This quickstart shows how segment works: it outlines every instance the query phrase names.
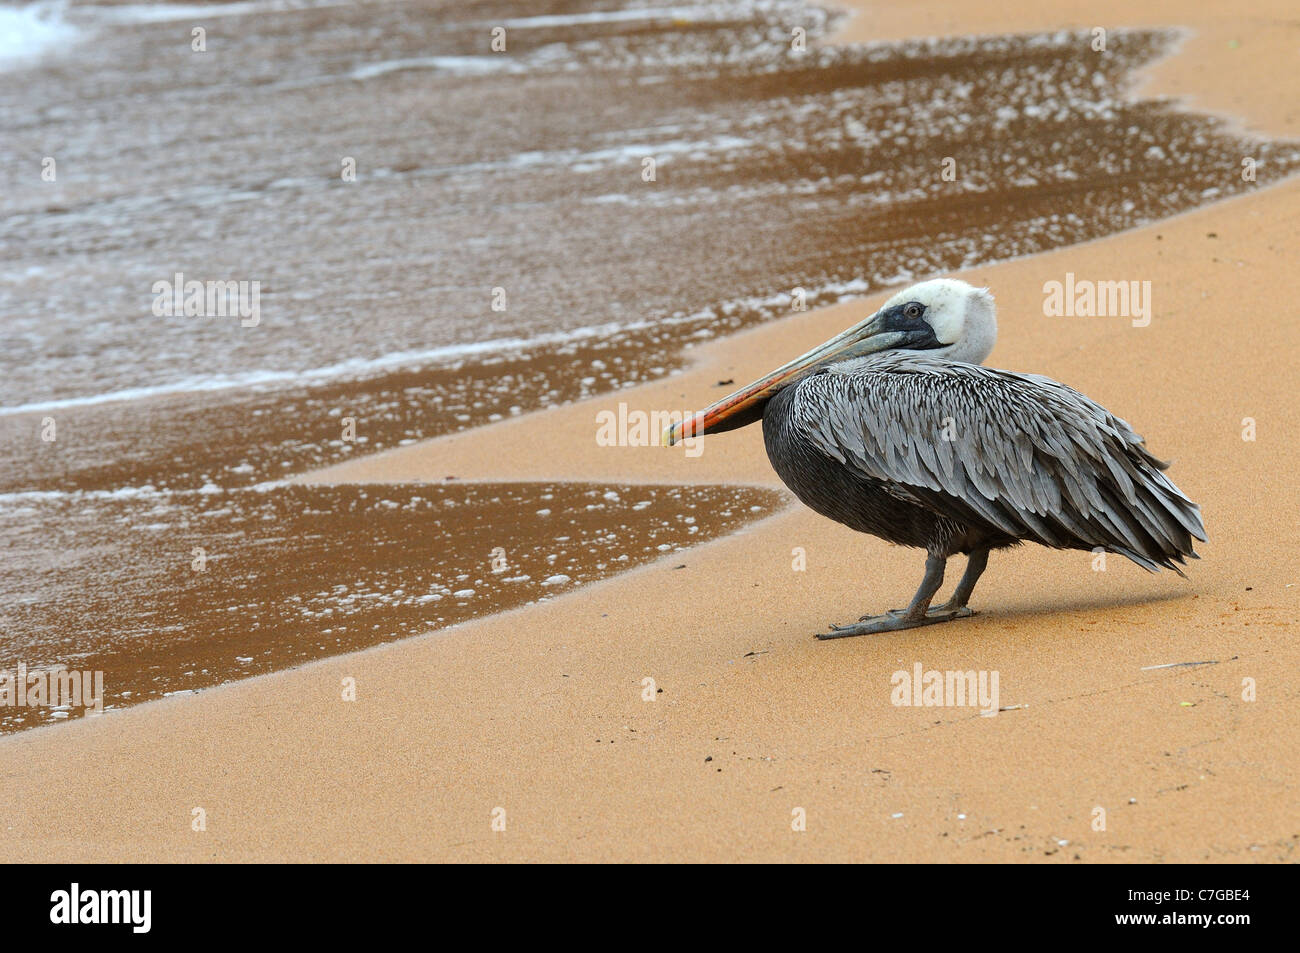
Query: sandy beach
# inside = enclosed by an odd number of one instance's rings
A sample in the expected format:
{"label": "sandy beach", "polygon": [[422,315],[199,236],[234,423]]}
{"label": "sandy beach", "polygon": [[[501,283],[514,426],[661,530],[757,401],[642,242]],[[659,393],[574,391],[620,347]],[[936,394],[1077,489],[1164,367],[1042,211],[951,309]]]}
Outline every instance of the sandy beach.
{"label": "sandy beach", "polygon": [[[1299,182],[1296,178],[1111,237],[956,274],[995,293],[1001,334],[989,365],[1051,376],[1087,394],[1133,424],[1203,511],[1210,538],[1186,575],[1150,574],[1114,555],[1099,572],[1091,554],[1030,547],[994,554],[968,620],[874,637],[815,642],[825,625],[904,603],[918,580],[922,557],[831,523],[795,503],[735,533],[537,605],[204,691],[1,738],[4,852],[11,861],[476,861],[1287,862],[1300,857],[1297,599],[1295,372]],[[780,491],[756,427],[704,438],[703,452],[600,445],[594,436],[602,409],[699,407],[844,329],[885,300],[883,294],[793,316],[692,349],[690,366],[667,379],[339,464],[301,477],[302,484],[436,483],[733,484]],[[1065,3],[1009,1],[984,12],[961,3],[859,4],[838,38],[847,42],[1080,28],[1189,27],[1179,51],[1147,70],[1139,92],[1226,117],[1249,134],[1300,138],[1300,22],[1282,0],[1192,7],[1158,0],[1090,5],[1085,21]],[[1067,277],[1152,282],[1152,322],[1137,328],[1126,318],[1044,317],[1043,285]],[[899,707],[891,703],[891,674],[924,669],[997,671],[1002,711],[985,718],[974,708]],[[206,830],[191,829],[194,809],[204,809]]]}

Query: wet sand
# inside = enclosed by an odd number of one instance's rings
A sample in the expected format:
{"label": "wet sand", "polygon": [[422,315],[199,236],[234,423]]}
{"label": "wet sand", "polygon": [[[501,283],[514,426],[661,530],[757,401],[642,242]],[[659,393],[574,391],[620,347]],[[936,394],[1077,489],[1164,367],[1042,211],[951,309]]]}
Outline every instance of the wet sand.
{"label": "wet sand", "polygon": [[[997,293],[1002,336],[990,364],[1048,374],[1079,388],[1136,424],[1156,453],[1175,460],[1173,478],[1203,505],[1212,541],[1184,581],[1114,561],[1095,573],[1089,555],[1029,549],[998,555],[977,594],[978,618],[883,638],[814,643],[812,631],[908,598],[920,569],[912,556],[793,508],[731,536],[559,599],[394,644],[55,729],[38,729],[0,741],[11,768],[0,791],[15,808],[3,839],[11,859],[746,859],[1147,861],[1295,859],[1297,810],[1295,617],[1297,544],[1275,528],[1294,516],[1293,326],[1277,305],[1297,298],[1293,224],[1300,216],[1300,188],[1289,182],[1120,235],[962,274]],[[613,398],[601,398],[340,465],[316,481],[555,480],[775,484],[755,429],[708,439],[698,459],[651,448],[600,448],[592,438],[594,414]],[[686,374],[617,395],[642,407],[696,407],[719,393],[719,381],[753,377],[857,319],[880,297],[794,317],[697,350]],[[890,674],[920,661],[926,668],[999,670],[1005,711],[988,719],[969,709],[897,708],[890,703]],[[1149,328],[1123,319],[1043,318],[1041,286],[1066,275],[1153,281],[1157,311]],[[1247,127],[1296,136],[1295,93],[1279,70],[1240,113]],[[1222,22],[1175,10],[1162,23],[1189,22],[1220,42],[1231,32],[1248,53],[1286,33],[1281,5],[1224,31]],[[1051,3],[1016,21],[944,19],[923,5],[898,30],[1008,29],[1049,16]],[[1197,64],[1231,94],[1240,77],[1221,67],[1227,47]],[[193,806],[208,808],[209,831],[196,835],[187,824]],[[357,678],[357,702],[340,700],[342,678]],[[793,809],[807,810],[808,831],[791,832]],[[1258,700],[1242,701],[1242,679],[1258,681]],[[1242,441],[1243,417],[1258,422],[1258,439]],[[490,829],[496,807],[507,810],[506,832]],[[1095,807],[1107,810],[1107,830],[1092,829]],[[796,546],[806,552],[806,571],[791,567]],[[1192,660],[1212,665],[1151,669]]]}
{"label": "wet sand", "polygon": [[[63,495],[29,494],[25,504],[0,511],[0,535],[7,539],[0,574],[0,625],[8,635],[6,669],[13,673],[19,660],[33,673],[61,665],[77,671],[103,672],[103,710],[179,694],[450,626],[468,619],[546,599],[735,530],[781,506],[784,494],[759,488],[523,483],[444,485],[282,486],[196,492],[85,492]],[[0,707],[0,732],[85,715],[85,708]]]}

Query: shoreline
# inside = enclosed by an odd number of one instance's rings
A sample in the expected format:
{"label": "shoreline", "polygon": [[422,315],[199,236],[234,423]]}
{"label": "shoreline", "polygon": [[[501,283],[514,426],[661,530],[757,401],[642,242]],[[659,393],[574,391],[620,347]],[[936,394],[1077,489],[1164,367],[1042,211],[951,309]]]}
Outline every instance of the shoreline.
{"label": "shoreline", "polygon": [[[890,642],[857,640],[831,650],[807,637],[815,625],[911,588],[897,553],[793,506],[741,532],[685,553],[686,577],[658,563],[585,588],[582,595],[483,619],[445,630],[84,722],[2,738],[17,769],[6,786],[24,809],[6,836],[12,857],[103,859],[692,859],[993,860],[1073,858],[1052,850],[1053,839],[1072,841],[1085,861],[1287,858],[1298,772],[1272,755],[1294,734],[1289,693],[1273,691],[1245,713],[1219,696],[1240,679],[1295,665],[1283,593],[1293,560],[1280,547],[1266,594],[1262,569],[1234,587],[1229,550],[1253,552],[1253,526],[1216,506],[1206,509],[1212,541],[1188,583],[1119,566],[1100,592],[1087,574],[1061,575],[1062,554],[1022,549],[991,569],[980,617]],[[963,712],[894,709],[887,702],[887,673],[919,660],[928,666],[1000,669],[1006,704],[1030,706],[986,720]],[[1178,407],[1132,414],[1157,451],[1176,446],[1175,479],[1201,499],[1206,472],[1221,468],[1169,433]],[[1204,207],[1165,233],[1221,228],[1274,201],[1273,195]],[[215,798],[224,816],[221,841],[189,833],[181,812]],[[791,841],[788,797],[773,805],[775,788],[797,792],[823,836]],[[1127,811],[1130,797],[1139,802],[1116,836],[1086,833],[1093,800]],[[79,791],[61,764],[91,765],[117,779],[108,795]],[[744,563],[761,583],[757,601],[710,586]],[[790,538],[806,541],[819,572],[815,584],[787,572]],[[656,792],[665,790],[692,809],[666,829],[645,827],[665,809]],[[340,677],[357,676],[367,705],[349,712],[335,694]],[[504,800],[520,834],[493,840],[488,812]],[[675,703],[646,712],[639,682],[649,672]],[[728,465],[767,466],[758,445],[727,452]],[[1244,611],[1256,624],[1225,640],[1220,617]],[[1215,658],[1214,667],[1142,673],[1142,666]],[[1152,813],[1140,808],[1185,784],[1199,790]],[[752,331],[756,351],[780,349],[780,328]],[[1032,261],[989,269],[998,290]],[[728,758],[725,784],[712,781],[705,757]],[[253,766],[245,784],[223,778],[230,761]],[[1151,237],[1140,231],[1092,251],[1124,257],[1117,245]],[[268,750],[297,761],[287,772],[261,760]],[[199,740],[221,754],[196,763],[190,752]],[[650,618],[658,635],[641,640],[633,620]],[[645,737],[644,753],[618,750],[634,733]],[[104,838],[116,824],[133,833],[128,844]],[[995,764],[980,763],[969,751],[1003,751]],[[699,632],[700,612],[720,620],[714,632]],[[958,841],[960,812],[979,830]],[[862,676],[874,670],[881,686],[864,694]],[[356,792],[333,781],[341,763]],[[864,790],[879,769],[895,780]],[[888,594],[861,586],[874,578],[887,582]],[[266,720],[264,731],[248,733],[249,718]],[[303,810],[324,828],[297,825]],[[702,383],[719,367],[689,371]],[[1076,788],[1093,796],[1070,804]]]}
{"label": "shoreline", "polygon": [[[571,438],[568,448],[578,444],[578,417],[595,433],[595,412],[614,409],[624,400],[630,408],[676,406],[663,401],[663,393],[682,381],[735,371],[743,360],[760,369],[763,360],[782,362],[769,337],[783,342],[794,334],[809,347],[839,332],[905,286],[905,282],[828,306],[788,316],[690,347],[683,368],[661,379],[530,412],[463,431],[431,437],[406,446],[388,448],[366,456],[316,468],[284,478],[284,485],[322,485],[432,482],[429,458],[436,455],[444,469],[454,470],[457,483],[546,483],[577,479],[651,485],[691,484],[704,481],[749,488],[785,488],[770,469],[727,479],[729,462],[714,470],[692,460],[692,470],[664,469],[651,457],[652,474],[647,476],[644,455],[631,464],[605,465],[612,455],[664,451],[658,446],[601,448],[600,457],[579,456],[579,475],[567,461],[550,470],[551,464],[538,465],[538,454],[510,455],[507,468],[480,454],[480,443],[512,444],[527,439],[522,432],[540,427],[560,429]],[[1107,245],[1115,240],[1149,232],[1153,234],[1212,209],[1227,207],[1276,191],[1280,196],[1300,189],[1300,173],[1261,186],[1249,195],[1232,196],[1152,222],[1049,251],[1018,256],[947,273],[970,281],[984,272]],[[990,365],[1027,373],[1044,373],[1030,360],[1013,364],[995,363],[1006,343],[1001,340]],[[1084,317],[1083,321],[1124,323],[1128,318]],[[719,435],[703,438],[705,447],[719,447]],[[697,404],[702,406],[713,399],[712,388]],[[682,454],[680,447],[656,455]],[[731,388],[717,388],[718,396]],[[1063,271],[1050,274],[1063,279]]]}
{"label": "shoreline", "polygon": [[[1300,292],[1286,225],[1300,213],[1300,182],[1295,178],[1095,241],[954,273],[993,287],[1003,331],[990,365],[1034,371],[1067,382],[1131,421],[1206,513],[1211,541],[1185,581],[1117,563],[1099,580],[1086,555],[1024,547],[991,563],[972,620],[840,644],[813,643],[813,630],[910,595],[916,556],[851,532],[792,504],[734,534],[665,559],[583,588],[579,594],[96,719],[1,738],[15,766],[2,789],[17,808],[3,835],[11,859],[150,860],[726,860],[1063,861],[1294,860],[1300,769],[1276,757],[1298,740],[1294,689],[1277,683],[1300,659],[1292,640],[1298,543],[1272,537],[1258,507],[1294,496],[1289,354],[1298,336],[1268,305]],[[441,472],[469,480],[700,483],[777,487],[755,428],[711,438],[695,461],[658,448],[597,448],[593,410],[638,394],[650,406],[699,406],[723,379],[748,380],[853,321],[884,292],[761,326],[694,349],[677,376],[302,475],[301,481],[401,482]],[[1150,275],[1161,295],[1151,327],[1133,330],[1124,319],[1043,319],[1040,286],[1070,270],[1088,276]],[[889,704],[889,674],[919,662],[930,668],[999,670],[1009,711],[984,719],[971,710],[901,709]],[[1241,416],[1258,417],[1264,437],[1247,447],[1236,431]],[[1144,666],[1211,658],[1207,667],[1145,672]],[[208,833],[189,831],[191,807],[208,807]],[[338,700],[340,678],[357,678],[359,701]],[[1236,700],[1245,677],[1261,683],[1257,702]],[[791,572],[791,546],[807,549],[808,572]],[[790,831],[794,807],[808,809],[808,831]],[[645,676],[665,690],[654,703],[641,700]],[[488,826],[495,806],[510,816],[505,834]],[[1108,831],[1090,828],[1095,806],[1109,810]],[[1204,401],[1208,382],[1231,401]],[[923,22],[925,7],[893,12]]]}
{"label": "shoreline", "polygon": [[1233,132],[1260,134],[1276,139],[1300,136],[1300,108],[1291,97],[1276,94],[1278,62],[1295,56],[1300,40],[1300,20],[1278,20],[1289,9],[1277,0],[1252,3],[1253,11],[1222,0],[1189,7],[1174,0],[1145,0],[1140,5],[1114,0],[1088,4],[1084,15],[1064,0],[1013,0],[979,8],[957,0],[917,0],[903,5],[873,0],[829,0],[835,6],[851,14],[830,40],[835,43],[894,41],[919,36],[994,35],[1102,27],[1132,29],[1161,28],[1186,30],[1169,54],[1139,69],[1137,82],[1128,92],[1134,98],[1169,98],[1181,109],[1221,118]]}

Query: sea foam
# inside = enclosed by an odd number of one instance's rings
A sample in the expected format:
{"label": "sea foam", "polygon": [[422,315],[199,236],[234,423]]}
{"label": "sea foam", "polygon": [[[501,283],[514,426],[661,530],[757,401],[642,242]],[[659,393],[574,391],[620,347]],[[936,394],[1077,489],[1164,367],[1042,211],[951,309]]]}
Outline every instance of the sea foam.
{"label": "sea foam", "polygon": [[41,2],[20,6],[0,6],[0,71],[23,68],[33,64],[49,53],[69,47],[81,39],[81,30],[65,19],[65,2]]}

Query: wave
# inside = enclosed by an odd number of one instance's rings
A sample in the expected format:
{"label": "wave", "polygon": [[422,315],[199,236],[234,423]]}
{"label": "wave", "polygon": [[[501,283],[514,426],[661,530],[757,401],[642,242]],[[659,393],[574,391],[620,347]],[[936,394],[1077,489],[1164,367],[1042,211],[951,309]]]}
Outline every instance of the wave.
{"label": "wave", "polygon": [[78,7],[79,12],[85,12],[98,22],[121,24],[140,24],[174,22],[250,15],[260,13],[287,13],[347,5],[350,0],[237,0],[237,2],[217,4],[131,4]]}
{"label": "wave", "polygon": [[[374,358],[355,358],[315,368],[296,370],[258,370],[230,375],[197,376],[167,383],[117,390],[109,392],[0,407],[0,417],[180,394],[246,388],[262,388],[341,379],[361,379],[395,369],[412,369],[452,364],[468,358],[499,357],[528,354],[539,349],[575,344],[583,341],[696,322],[701,319],[743,310],[777,313],[789,311],[792,300],[790,292],[778,292],[770,295],[738,297],[700,310],[676,313],[659,319],[607,323],[522,337],[497,338],[479,342],[448,345],[434,348],[393,352]],[[804,289],[808,301],[819,307],[854,298],[915,279],[911,272],[902,272],[875,283],[864,279],[824,283]]]}
{"label": "wave", "polygon": [[300,370],[256,370],[230,375],[198,376],[162,384],[123,389],[104,393],[29,403],[0,408],[1,417],[119,401],[134,400],[185,393],[272,386],[342,378],[362,378],[378,372],[400,368],[412,368],[451,363],[464,358],[527,351],[542,347],[561,345],[635,329],[631,326],[607,324],[559,332],[550,332],[528,337],[497,338],[481,342],[450,345],[422,350],[394,352],[374,358],[356,358],[320,367]]}

